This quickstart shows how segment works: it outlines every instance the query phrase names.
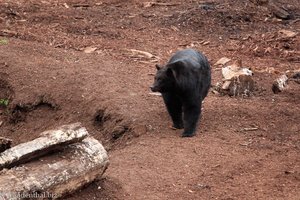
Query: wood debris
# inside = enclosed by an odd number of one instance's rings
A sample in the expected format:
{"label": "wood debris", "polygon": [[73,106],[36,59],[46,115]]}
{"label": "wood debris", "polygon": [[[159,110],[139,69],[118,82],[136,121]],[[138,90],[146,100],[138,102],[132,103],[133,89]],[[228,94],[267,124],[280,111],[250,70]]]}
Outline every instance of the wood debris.
{"label": "wood debris", "polygon": [[274,81],[273,86],[272,84],[272,89],[273,93],[278,94],[280,92],[281,92],[287,88],[288,84],[288,78],[286,74],[282,75]]}
{"label": "wood debris", "polygon": [[214,64],[215,66],[220,65],[224,65],[230,61],[232,59],[230,59],[226,57],[223,57],[221,58]]}
{"label": "wood debris", "polygon": [[180,3],[170,3],[156,2],[146,2],[142,4],[144,5],[143,6],[144,8],[148,8],[154,6],[173,6],[180,5]]}
{"label": "wood debris", "polygon": [[222,68],[222,74],[224,83],[222,87],[223,90],[225,90],[229,89],[229,86],[231,82],[232,82],[234,77],[237,77],[242,75],[251,76],[253,74],[251,70],[245,67],[242,67],[241,61],[239,60],[232,65],[228,66]]}
{"label": "wood debris", "polygon": [[126,51],[130,53],[130,55],[129,56],[136,59],[141,62],[145,62],[142,60],[146,60],[151,63],[156,62],[160,59],[159,57],[152,54],[148,52],[140,50],[134,49],[125,49]]}
{"label": "wood debris", "polygon": [[158,96],[162,96],[162,94],[158,92],[150,92],[149,95]]}
{"label": "wood debris", "polygon": [[[214,94],[227,94],[230,96],[243,96],[241,97],[249,96],[251,95],[255,88],[255,84],[253,79],[252,78],[253,73],[250,69],[246,67],[242,67],[242,61],[240,60],[236,60],[233,64],[228,66],[222,67],[222,69],[223,83],[218,83],[214,86],[212,90]],[[225,57],[221,59],[215,64],[222,64],[230,61]]]}
{"label": "wood debris", "polygon": [[258,127],[251,127],[247,128],[243,128],[242,131],[254,131],[258,130]]}
{"label": "wood debris", "polygon": [[282,38],[287,39],[292,38],[298,35],[298,33],[293,31],[282,29],[278,31],[279,34]]}

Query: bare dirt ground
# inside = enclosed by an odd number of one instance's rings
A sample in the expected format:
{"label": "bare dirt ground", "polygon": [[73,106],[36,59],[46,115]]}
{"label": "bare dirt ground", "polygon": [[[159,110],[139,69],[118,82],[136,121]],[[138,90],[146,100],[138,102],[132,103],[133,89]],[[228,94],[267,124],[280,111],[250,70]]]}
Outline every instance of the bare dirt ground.
{"label": "bare dirt ground", "polygon": [[[0,2],[0,99],[9,99],[9,105],[0,107],[0,136],[12,138],[15,144],[33,139],[41,132],[67,123],[80,121],[94,137],[102,141],[109,153],[111,163],[104,178],[63,199],[225,199],[300,199],[300,85],[291,82],[288,90],[276,95],[271,92],[271,84],[276,77],[287,70],[300,70],[300,34],[293,37],[286,37],[281,30],[300,32],[300,5],[298,0],[278,1],[279,5],[284,6],[291,14],[290,20],[279,20],[263,5],[258,5],[246,0],[237,1],[231,0],[193,1],[160,1],[149,5],[149,1],[93,0],[67,0],[63,1],[51,0],[5,0]],[[195,48],[201,51],[209,58],[213,70],[213,85],[222,80],[220,68],[212,65],[223,56],[233,59],[241,59],[245,65],[253,68],[255,80],[259,89],[253,96],[246,98],[233,98],[210,93],[204,103],[203,115],[195,137],[191,138],[180,138],[181,131],[175,131],[168,128],[171,123],[161,98],[149,94],[149,87],[152,83],[155,63],[165,63],[176,50],[189,47]],[[151,53],[152,57],[133,53],[130,49],[145,51]],[[257,127],[253,132],[244,130],[252,127]]]}

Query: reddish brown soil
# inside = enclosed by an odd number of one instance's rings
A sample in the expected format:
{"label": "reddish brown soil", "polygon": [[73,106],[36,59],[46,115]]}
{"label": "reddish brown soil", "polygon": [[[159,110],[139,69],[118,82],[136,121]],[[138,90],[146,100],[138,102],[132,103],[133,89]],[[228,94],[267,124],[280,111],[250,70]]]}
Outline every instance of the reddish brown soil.
{"label": "reddish brown soil", "polygon": [[[168,5],[156,4],[148,7],[145,0],[137,1],[106,0],[102,1],[90,0],[43,1],[39,0],[5,0],[0,2],[0,98],[9,99],[9,105],[0,107],[0,119],[3,123],[0,128],[0,136],[12,138],[15,144],[33,139],[41,132],[61,125],[79,121],[86,127],[92,135],[101,141],[109,152],[111,163],[103,178],[64,199],[250,199],[300,199],[300,85],[291,82],[288,90],[274,96],[271,90],[272,83],[279,73],[300,68],[300,34],[292,38],[286,38],[278,32],[283,29],[300,33],[300,5],[298,0],[278,1],[278,4],[283,6],[293,15],[290,20],[277,20],[265,6],[258,6],[247,0],[196,1],[158,1]],[[170,120],[161,98],[149,94],[149,87],[152,83],[155,63],[165,63],[177,49],[192,47],[204,52],[209,59],[212,66],[214,84],[222,79],[219,67],[213,66],[216,61],[224,56],[234,59],[241,59],[244,65],[252,67],[259,91],[249,98],[231,98],[210,93],[205,101],[203,115],[195,137],[191,138],[180,138],[181,131],[169,130]],[[150,58],[132,54],[128,49],[135,49],[149,52],[158,58]],[[87,47],[97,47],[95,51],[89,54],[82,52]],[[258,127],[253,131],[243,131],[252,127]]]}

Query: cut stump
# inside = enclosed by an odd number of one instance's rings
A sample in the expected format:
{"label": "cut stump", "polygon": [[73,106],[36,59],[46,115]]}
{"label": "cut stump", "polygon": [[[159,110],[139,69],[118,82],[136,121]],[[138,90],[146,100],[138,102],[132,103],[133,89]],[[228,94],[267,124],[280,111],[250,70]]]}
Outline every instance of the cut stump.
{"label": "cut stump", "polygon": [[255,88],[255,83],[251,76],[245,75],[239,75],[241,76],[233,77],[231,82],[229,85],[229,95],[232,96],[250,96],[253,92]]}

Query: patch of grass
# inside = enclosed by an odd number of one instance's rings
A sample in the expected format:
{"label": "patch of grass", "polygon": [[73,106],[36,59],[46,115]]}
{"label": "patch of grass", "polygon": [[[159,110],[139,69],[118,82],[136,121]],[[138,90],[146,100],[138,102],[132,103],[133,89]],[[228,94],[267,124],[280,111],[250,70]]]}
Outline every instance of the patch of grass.
{"label": "patch of grass", "polygon": [[8,44],[8,40],[4,38],[0,38],[0,45],[7,45]]}
{"label": "patch of grass", "polygon": [[9,100],[7,99],[0,99],[0,106],[4,106],[7,107],[9,103]]}

